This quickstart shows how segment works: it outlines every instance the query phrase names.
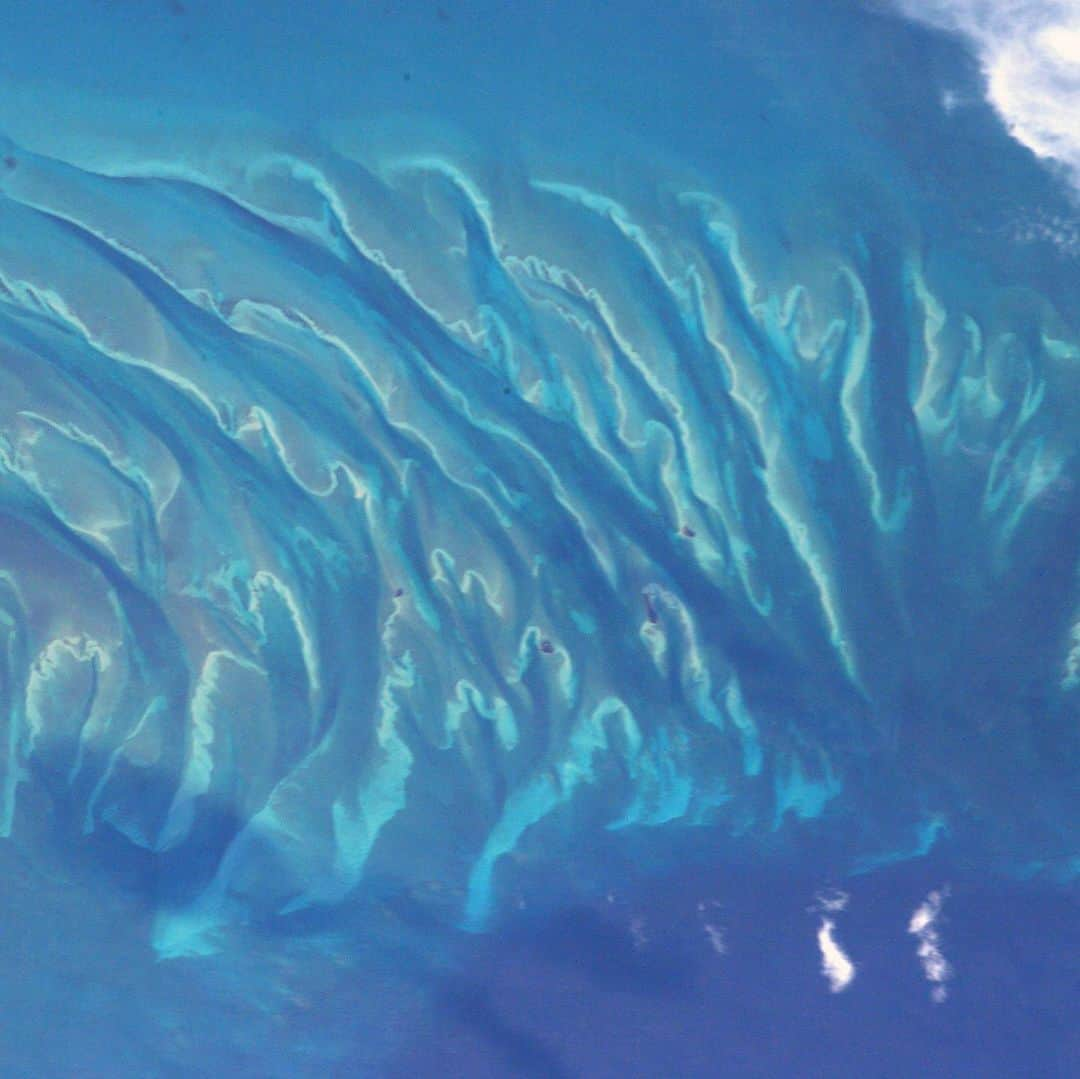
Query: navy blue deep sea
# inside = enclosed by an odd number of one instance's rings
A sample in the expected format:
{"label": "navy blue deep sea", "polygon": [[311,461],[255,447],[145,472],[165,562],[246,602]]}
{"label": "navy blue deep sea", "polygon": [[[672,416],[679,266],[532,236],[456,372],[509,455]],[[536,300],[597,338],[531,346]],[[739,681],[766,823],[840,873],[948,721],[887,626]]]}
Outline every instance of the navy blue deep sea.
{"label": "navy blue deep sea", "polygon": [[0,1077],[321,1077],[1076,1076],[1080,1056],[1080,10],[1064,0],[259,0],[0,0]]}

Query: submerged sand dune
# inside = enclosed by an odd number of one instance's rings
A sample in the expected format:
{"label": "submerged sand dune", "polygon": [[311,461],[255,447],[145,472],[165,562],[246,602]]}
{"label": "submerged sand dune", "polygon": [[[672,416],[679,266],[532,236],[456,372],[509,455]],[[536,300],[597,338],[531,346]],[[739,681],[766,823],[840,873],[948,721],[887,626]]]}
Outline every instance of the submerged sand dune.
{"label": "submerged sand dune", "polygon": [[27,788],[44,788],[73,832],[111,830],[162,862],[154,945],[165,956],[212,950],[230,923],[344,902],[370,877],[417,890],[440,880],[439,915],[481,929],[522,882],[580,872],[565,853],[619,832],[662,850],[664,832],[696,825],[752,839],[823,817],[849,869],[916,855],[945,838],[1000,866],[1072,873],[1076,696],[1080,679],[1075,403],[1080,357],[1072,325],[1030,290],[956,287],[955,264],[906,237],[865,234],[849,247],[783,252],[709,187],[640,181],[629,198],[520,168],[493,175],[447,153],[400,152],[363,160],[326,149],[259,151],[231,169],[135,158],[98,172],[7,145],[0,186],[0,632],[4,636],[0,825],[17,834]]}

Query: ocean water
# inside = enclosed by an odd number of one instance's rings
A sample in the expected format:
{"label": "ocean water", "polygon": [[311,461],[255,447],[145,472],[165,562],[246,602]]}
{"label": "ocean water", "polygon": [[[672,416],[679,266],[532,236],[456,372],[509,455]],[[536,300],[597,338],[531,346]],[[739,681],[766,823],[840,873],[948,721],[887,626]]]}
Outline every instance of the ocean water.
{"label": "ocean water", "polygon": [[1071,1076],[1080,1071],[1080,485],[1080,14],[1069,3],[678,0],[404,3],[50,0],[0,6],[0,791],[2,1074],[40,1076]]}

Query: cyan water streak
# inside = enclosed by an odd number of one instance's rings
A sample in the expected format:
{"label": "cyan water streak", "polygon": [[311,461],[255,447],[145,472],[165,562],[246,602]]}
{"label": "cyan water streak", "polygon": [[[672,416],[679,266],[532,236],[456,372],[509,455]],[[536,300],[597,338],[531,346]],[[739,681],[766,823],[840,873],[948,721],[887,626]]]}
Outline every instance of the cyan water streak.
{"label": "cyan water streak", "polygon": [[9,146],[0,183],[0,625],[4,638],[0,826],[17,835],[28,789],[44,788],[72,832],[114,832],[161,863],[152,943],[163,957],[215,950],[235,923],[352,902],[367,879],[392,880],[452,922],[483,929],[528,878],[572,879],[574,843],[632,842],[662,850],[665,832],[697,826],[746,840],[825,821],[849,871],[865,870],[946,842],[1004,870],[1074,874],[1080,605],[1077,588],[1077,342],[1073,325],[1033,292],[953,287],[953,265],[902,235],[867,234],[778,268],[717,190],[664,183],[638,205],[554,175],[504,174],[495,185],[444,153],[398,154],[363,164],[327,150],[261,152],[239,178],[149,164],[141,175],[102,175]]}

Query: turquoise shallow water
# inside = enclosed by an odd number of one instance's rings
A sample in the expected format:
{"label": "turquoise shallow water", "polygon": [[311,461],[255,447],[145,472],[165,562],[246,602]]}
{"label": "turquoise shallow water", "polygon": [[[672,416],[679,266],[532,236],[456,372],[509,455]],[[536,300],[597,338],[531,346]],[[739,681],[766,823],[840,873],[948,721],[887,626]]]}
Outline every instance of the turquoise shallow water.
{"label": "turquoise shallow water", "polygon": [[[1080,699],[1077,214],[1068,179],[1008,136],[962,43],[887,11],[853,4],[579,5],[414,4],[206,5],[49,4],[13,12],[0,51],[5,90],[0,122],[0,631],[3,635],[0,818],[12,880],[10,919],[31,960],[31,991],[10,986],[11,1007],[36,1018],[61,999],[63,1047],[11,1042],[12,1065],[66,1074],[281,1074],[432,1071],[463,1028],[488,1030],[460,1074],[605,1072],[555,1020],[520,1037],[495,987],[522,961],[541,987],[569,953],[603,1015],[618,993],[656,989],[654,1043],[688,1046],[683,1072],[706,1074],[699,1027],[671,1035],[686,933],[720,960],[761,932],[781,951],[751,995],[805,971],[817,994],[861,991],[832,948],[848,916],[813,894],[830,886],[885,906],[865,925],[904,949],[921,1008],[953,975],[926,965],[927,932],[904,925],[929,891],[967,911],[984,889],[1000,919],[1036,904],[1066,934],[1075,897]],[[681,917],[668,960],[644,924]],[[693,990],[720,1006],[734,972]],[[793,910],[809,955],[784,950]],[[904,915],[886,909],[881,880],[904,892]],[[1046,1061],[1062,1062],[1061,1033],[1047,1034]],[[798,1053],[758,1064],[798,1070]],[[756,1046],[730,1061],[749,1075]],[[660,1069],[645,1044],[640,1075]],[[73,975],[94,987],[64,997]]]}

